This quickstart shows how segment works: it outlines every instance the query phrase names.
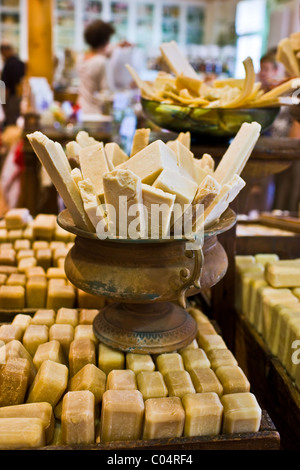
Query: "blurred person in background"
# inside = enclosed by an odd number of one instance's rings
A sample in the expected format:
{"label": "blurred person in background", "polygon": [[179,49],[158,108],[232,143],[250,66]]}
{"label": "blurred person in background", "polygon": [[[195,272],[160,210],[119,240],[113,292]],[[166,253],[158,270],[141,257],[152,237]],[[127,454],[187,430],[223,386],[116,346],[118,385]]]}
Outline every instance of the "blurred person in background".
{"label": "blurred person in background", "polygon": [[6,102],[3,105],[3,110],[5,115],[4,126],[15,125],[21,112],[20,109],[22,94],[22,84],[26,69],[24,62],[20,60],[11,44],[7,43],[1,43],[0,50],[4,66],[2,70],[1,79],[4,83],[6,92],[5,98]]}

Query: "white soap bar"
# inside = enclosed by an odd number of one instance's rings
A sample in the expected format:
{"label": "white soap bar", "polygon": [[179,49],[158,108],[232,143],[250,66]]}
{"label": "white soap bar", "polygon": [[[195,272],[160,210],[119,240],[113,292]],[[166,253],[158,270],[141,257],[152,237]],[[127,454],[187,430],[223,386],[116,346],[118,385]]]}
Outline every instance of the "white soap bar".
{"label": "white soap bar", "polygon": [[95,229],[99,228],[98,224],[102,224],[103,230],[107,230],[107,222],[104,210],[102,205],[97,196],[92,183],[90,179],[86,178],[78,182],[78,185],[84,206],[85,211],[87,214],[92,224]]}
{"label": "white soap bar", "polygon": [[103,174],[109,171],[109,167],[106,155],[104,149],[103,143],[99,143],[86,147],[80,148],[79,157],[80,165],[82,173],[84,179],[89,178],[94,186],[96,194],[99,198],[103,197]]}
{"label": "white soap bar", "polygon": [[121,148],[117,143],[113,142],[108,142],[110,143],[105,144],[104,148],[108,161],[111,170],[117,166],[127,161],[129,157],[128,156]]}
{"label": "white soap bar", "polygon": [[149,185],[145,184],[142,184],[142,197],[148,222],[148,234],[152,239],[167,236],[170,232],[170,226],[171,216],[176,196]]}

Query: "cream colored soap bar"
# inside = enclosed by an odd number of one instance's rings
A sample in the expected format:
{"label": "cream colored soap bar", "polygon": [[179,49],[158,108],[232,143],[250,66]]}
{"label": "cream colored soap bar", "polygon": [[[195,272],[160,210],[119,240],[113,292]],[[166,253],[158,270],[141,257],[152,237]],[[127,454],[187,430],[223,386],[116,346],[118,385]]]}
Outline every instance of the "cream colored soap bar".
{"label": "cream colored soap bar", "polygon": [[103,175],[109,171],[109,167],[107,158],[104,149],[103,143],[96,143],[96,144],[86,147],[80,149],[79,156],[80,165],[82,173],[84,179],[89,179],[94,187],[96,194],[99,198],[103,197]]}
{"label": "cream colored soap bar", "polygon": [[130,157],[134,156],[137,153],[142,150],[149,144],[150,130],[149,128],[139,128],[138,130],[137,128],[133,137],[132,147],[131,150]]}
{"label": "cream colored soap bar", "polygon": [[272,287],[296,287],[300,285],[300,260],[290,260],[289,264],[286,259],[281,261],[271,263],[267,263],[265,267],[265,275],[266,279]]}
{"label": "cream colored soap bar", "polygon": [[164,379],[167,387],[169,396],[176,396],[182,398],[186,394],[195,393],[195,389],[190,375],[186,370],[178,370],[176,371],[171,371],[164,375]]}
{"label": "cream colored soap bar", "polygon": [[75,327],[78,325],[79,321],[79,316],[78,311],[77,309],[61,308],[57,311],[56,319],[56,323],[61,324],[69,324]]}
{"label": "cream colored soap bar", "polygon": [[223,411],[223,407],[219,397],[216,393],[210,392],[212,393],[199,393],[186,395],[182,398],[182,402],[185,412],[184,436],[214,436],[219,434],[221,430]]}
{"label": "cream colored soap bar", "polygon": [[57,324],[57,323],[52,325],[49,329],[49,339],[50,341],[55,340],[59,341],[62,347],[64,353],[67,358],[69,354],[70,345],[74,338],[74,328],[69,324]]}
{"label": "cream colored soap bar", "polygon": [[108,223],[108,231],[113,235],[123,238],[129,238],[133,239],[146,236],[146,220],[143,203],[141,180],[137,175],[130,170],[122,169],[119,168],[103,175],[104,196],[106,207]]}
{"label": "cream colored soap bar", "polygon": [[84,339],[84,338],[92,340],[96,345],[98,341],[94,333],[93,329],[93,325],[83,325],[79,324],[75,327],[74,332],[74,339]]}
{"label": "cream colored soap bar", "polygon": [[[51,286],[49,282],[48,287],[46,309],[52,309],[56,310],[62,307],[69,308],[73,308],[75,304],[76,298],[76,293],[74,287],[70,285],[58,285],[60,284],[52,285]],[[60,269],[58,268],[49,268],[52,269]]]}
{"label": "cream colored soap bar", "polygon": [[50,360],[54,362],[58,362],[58,363],[67,365],[67,361],[63,352],[60,342],[56,340],[51,340],[51,341],[40,344],[37,349],[34,355],[33,359],[33,363],[37,371],[45,360]]}
{"label": "cream colored soap bar", "polygon": [[78,185],[83,203],[85,211],[89,218],[95,230],[98,230],[100,225],[103,227],[103,230],[107,230],[107,222],[105,212],[103,207],[98,196],[90,178],[86,178],[78,182]]}
{"label": "cream colored soap bar", "polygon": [[142,184],[142,196],[145,209],[148,229],[148,235],[153,239],[163,237],[170,234],[170,229],[171,217],[176,197],[174,194],[171,194],[154,187],[146,184]]}
{"label": "cream colored soap bar", "polygon": [[157,140],[152,143],[136,154],[127,161],[118,166],[119,169],[123,169],[130,170],[138,176],[139,176],[142,182],[147,184],[152,185],[164,168],[170,168],[176,171],[178,170],[176,154],[163,142],[161,140]]}
{"label": "cream colored soap bar", "polygon": [[38,309],[33,316],[31,322],[31,324],[42,325],[48,326],[49,327],[55,323],[56,315],[55,311],[52,309]]}
{"label": "cream colored soap bar", "polygon": [[70,377],[74,376],[79,370],[87,364],[96,364],[95,343],[91,340],[87,338],[82,339],[76,339],[71,342],[69,352],[69,365]]}
{"label": "cream colored soap bar", "polygon": [[157,439],[181,437],[183,433],[185,417],[185,412],[179,397],[164,397],[160,398],[152,398],[145,401],[145,417],[143,431],[143,440],[152,439]]}
{"label": "cream colored soap bar", "polygon": [[276,298],[268,297],[263,300],[262,324],[262,334],[268,345],[269,341],[269,337],[271,329],[273,314],[274,316],[274,311],[276,307],[285,306],[293,306],[297,307],[299,303],[298,299],[293,295],[291,291],[287,295],[285,294]]}
{"label": "cream colored soap bar", "polygon": [[209,323],[209,319],[208,318],[200,309],[192,307],[188,307],[190,308],[187,308],[187,312],[193,317],[197,324],[199,326],[204,323]]}
{"label": "cream colored soap bar", "polygon": [[201,368],[210,367],[210,362],[206,354],[203,349],[197,348],[199,349],[187,349],[181,353],[184,363],[185,369],[188,371],[195,368]]}
{"label": "cream colored soap bar", "polygon": [[6,284],[7,285],[13,286],[17,286],[20,285],[24,287],[26,283],[26,276],[25,274],[13,273],[8,277]]}
{"label": "cream colored soap bar", "polygon": [[12,340],[0,348],[0,358],[5,357],[5,361],[2,362],[7,361],[12,358],[20,358],[27,359],[30,364],[30,372],[29,376],[28,383],[31,384],[35,377],[36,373],[36,369],[34,365],[32,357],[27,350],[19,340]]}
{"label": "cream colored soap bar", "polygon": [[286,330],[286,323],[289,318],[295,318],[300,317],[300,304],[293,306],[288,306],[282,305],[275,307],[273,314],[271,327],[268,341],[268,345],[272,353],[276,356],[278,355],[279,346],[279,342],[284,341]]}
{"label": "cream colored soap bar", "polygon": [[142,371],[138,373],[136,378],[138,387],[143,396],[143,399],[146,400],[150,398],[155,398],[164,397],[168,395],[168,390],[165,384],[164,379],[162,375],[159,371]]}
{"label": "cream colored soap bar", "polygon": [[30,324],[26,330],[23,337],[23,345],[31,355],[33,357],[37,349],[40,344],[48,342],[49,338],[49,328],[45,325],[40,325]]}
{"label": "cream colored soap bar", "polygon": [[95,419],[94,410],[95,404],[94,395],[88,391],[75,391],[73,392],[69,392],[63,397],[61,422],[62,432],[62,439],[65,444],[69,445],[92,444],[95,440]]}
{"label": "cream colored soap bar", "polygon": [[245,374],[242,369],[238,366],[234,365],[225,365],[217,368],[215,372],[222,385],[224,394],[240,393],[245,392],[250,392],[250,384]]}
{"label": "cream colored soap bar", "polygon": [[88,324],[92,325],[95,318],[99,313],[99,310],[95,309],[81,309],[79,313],[79,324]]}
{"label": "cream colored soap bar", "polygon": [[30,364],[28,359],[20,358],[9,358],[5,364],[1,365],[0,372],[0,407],[4,406],[15,405],[23,403],[26,394],[29,381],[30,369]]}
{"label": "cream colored soap bar", "polygon": [[18,404],[20,405],[8,406],[0,407],[0,420],[4,418],[38,418],[42,421],[45,434],[45,444],[49,444],[53,439],[55,422],[54,416],[52,408],[50,404],[46,402],[40,402],[42,403]]}
{"label": "cream colored soap bar", "polygon": [[2,285],[0,288],[0,309],[12,309],[21,310],[25,308],[25,290],[23,286],[14,286]]}
{"label": "cream colored soap bar", "polygon": [[155,369],[155,365],[152,359],[151,355],[147,354],[127,353],[126,356],[126,368],[131,370],[137,374],[141,371],[152,371]]}
{"label": "cream colored soap bar", "polygon": [[252,393],[243,393],[229,394],[221,397],[221,402],[223,406],[223,411],[224,413],[223,418],[222,433],[227,434],[253,432],[258,432],[261,421],[261,409],[255,397]]}
{"label": "cream colored soap bar", "polygon": [[211,366],[211,368],[215,371],[218,367],[226,365],[236,366],[238,363],[236,359],[232,353],[229,349],[213,349],[209,351],[208,350],[207,356],[210,362]]}
{"label": "cream colored soap bar", "polygon": [[255,258],[255,262],[264,266],[266,265],[266,263],[279,260],[279,256],[277,254],[273,253],[259,253],[254,256]]}
{"label": "cream colored soap bar", "polygon": [[29,390],[27,399],[27,403],[40,402],[49,402],[54,407],[58,403],[67,386],[68,380],[68,369],[65,365],[49,360],[47,360],[42,363],[34,380]]}
{"label": "cream colored soap bar", "polygon": [[112,348],[100,342],[98,352],[98,367],[102,370],[108,375],[111,370],[118,369],[123,369],[125,364],[125,354],[121,351]]}
{"label": "cream colored soap bar", "polygon": [[46,306],[47,296],[47,281],[45,276],[33,276],[28,279],[26,286],[26,304],[27,308],[38,308],[36,309],[42,308]]}
{"label": "cream colored soap bar", "polygon": [[23,329],[20,325],[4,324],[0,326],[0,340],[4,342],[4,343],[8,343],[13,340],[18,340],[18,341],[22,340],[23,334]]}
{"label": "cream colored soap bar", "polygon": [[167,373],[171,371],[182,370],[184,370],[184,365],[182,357],[179,353],[163,353],[159,355],[158,355],[156,359],[156,363],[157,369],[161,372],[163,376]]}
{"label": "cream colored soap bar", "polygon": [[199,184],[195,177],[196,173],[194,162],[194,156],[192,152],[183,144],[179,140],[175,140],[172,146],[172,149],[175,153],[177,157],[177,163],[181,174],[195,182]]}
{"label": "cream colored soap bar", "polygon": [[45,444],[45,434],[43,422],[40,418],[0,418],[0,449],[13,449],[36,448],[43,447]]}
{"label": "cream colored soap bar", "polygon": [[95,400],[95,404],[99,404],[102,399],[106,386],[106,374],[93,364],[87,364],[79,370],[74,376],[70,378],[68,385],[68,391],[72,391],[87,390],[93,393]]}
{"label": "cream colored soap bar", "polygon": [[196,392],[198,393],[213,392],[220,396],[223,394],[223,387],[215,373],[212,369],[208,368],[196,368],[190,371],[190,376]]}
{"label": "cream colored soap bar", "polygon": [[199,324],[197,333],[196,338],[200,347],[205,341],[205,337],[209,336],[210,335],[217,335],[217,333],[212,323],[208,322],[203,323]]}
{"label": "cream colored soap bar", "polygon": [[117,390],[137,390],[137,380],[134,371],[129,369],[124,370],[112,370],[108,373],[107,380],[106,389]]}
{"label": "cream colored soap bar", "polygon": [[198,343],[200,348],[202,348],[207,354],[210,350],[215,349],[224,349],[227,347],[226,344],[221,336],[217,334],[207,334],[200,336],[199,334],[197,337]]}
{"label": "cream colored soap bar", "polygon": [[128,156],[121,148],[117,143],[113,142],[108,142],[110,143],[105,144],[104,148],[108,159],[108,161],[112,166],[113,167],[109,169],[112,169],[121,164],[127,161],[129,157]]}
{"label": "cream colored soap bar", "polygon": [[101,414],[100,435],[102,442],[129,440],[137,440],[141,438],[144,413],[144,403],[142,395],[138,390],[108,390],[103,394]]}
{"label": "cream colored soap bar", "polygon": [[7,211],[4,216],[5,225],[8,230],[18,229],[22,229],[32,218],[30,214],[29,209],[25,208],[12,208]]}

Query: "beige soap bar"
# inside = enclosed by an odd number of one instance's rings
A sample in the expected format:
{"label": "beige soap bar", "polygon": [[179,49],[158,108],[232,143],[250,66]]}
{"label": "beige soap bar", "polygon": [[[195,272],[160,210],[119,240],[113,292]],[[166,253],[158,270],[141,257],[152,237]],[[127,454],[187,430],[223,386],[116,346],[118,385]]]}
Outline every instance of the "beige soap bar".
{"label": "beige soap bar", "polygon": [[26,250],[31,248],[31,244],[29,240],[25,239],[19,239],[14,242],[13,248],[18,252],[20,250]]}
{"label": "beige soap bar", "polygon": [[106,386],[107,390],[111,389],[112,390],[137,390],[137,381],[136,376],[133,370],[127,369],[123,370],[112,370],[108,373]]}
{"label": "beige soap bar", "polygon": [[169,372],[172,371],[180,370],[184,370],[184,365],[182,357],[179,353],[162,353],[156,357],[156,365],[158,370],[164,375]]}
{"label": "beige soap bar", "polygon": [[0,449],[13,449],[36,448],[43,447],[45,444],[45,434],[43,422],[40,418],[0,418]]}
{"label": "beige soap bar", "polygon": [[222,385],[224,394],[240,393],[245,392],[250,392],[250,384],[245,374],[242,369],[238,366],[234,365],[225,365],[217,368],[215,372]]}
{"label": "beige soap bar", "polygon": [[26,304],[27,308],[42,308],[46,306],[47,296],[47,280],[45,276],[33,276],[28,279],[26,286]]}
{"label": "beige soap bar", "polygon": [[267,263],[265,267],[265,277],[269,284],[273,287],[298,287],[300,284],[300,259],[295,259],[293,260],[281,260],[273,262]]}
{"label": "beige soap bar", "polygon": [[93,183],[89,178],[86,178],[81,181],[79,181],[78,185],[83,203],[85,211],[95,230],[98,234],[100,224],[103,228],[103,230],[107,230],[107,224],[106,215],[103,207],[101,203],[100,198],[97,193]]}
{"label": "beige soap bar", "polygon": [[23,403],[26,394],[29,381],[30,369],[30,364],[28,359],[20,358],[9,358],[6,363],[0,366],[0,407],[3,406],[15,405]]}
{"label": "beige soap bar", "polygon": [[131,370],[137,374],[141,371],[154,371],[155,367],[155,365],[151,356],[151,355],[147,354],[127,353],[126,356],[126,368]]}
{"label": "beige soap bar", "polygon": [[35,377],[36,373],[36,369],[33,363],[33,361],[32,357],[27,350],[19,340],[11,340],[11,341],[0,348],[0,358],[4,357],[5,354],[5,361],[8,361],[9,358],[21,358],[26,359],[29,361],[30,365],[30,370],[29,379],[28,383],[31,384]]}
{"label": "beige soap bar", "polygon": [[221,430],[223,411],[223,406],[218,395],[213,392],[209,393],[199,393],[186,395],[182,398],[182,402],[185,412],[184,436],[214,436],[219,434]]}
{"label": "beige soap bar", "polygon": [[38,309],[33,316],[31,322],[31,324],[40,325],[44,325],[48,327],[52,326],[55,323],[56,315],[55,311],[52,309]]}
{"label": "beige soap bar", "polygon": [[165,383],[163,376],[159,371],[142,371],[137,374],[136,380],[138,388],[142,394],[144,400],[152,398],[166,397],[168,394],[168,390]]}
{"label": "beige soap bar", "polygon": [[141,178],[142,183],[152,185],[164,168],[170,168],[176,171],[178,170],[176,154],[161,140],[156,140],[130,158],[125,162],[118,166],[118,168],[123,169],[130,170]]}
{"label": "beige soap bar", "polygon": [[0,326],[0,340],[4,342],[4,343],[8,343],[13,340],[18,340],[18,341],[22,340],[23,333],[23,329],[20,325],[4,324]]}
{"label": "beige soap bar", "polygon": [[223,406],[223,418],[222,433],[226,434],[252,432],[257,432],[259,429],[261,421],[261,409],[254,395],[250,392],[240,393],[224,395],[220,399]]}
{"label": "beige soap bar", "polygon": [[144,413],[144,404],[143,397],[140,391],[136,390],[107,390],[103,395],[102,402],[100,432],[101,441],[104,442],[124,440],[137,440],[141,438]]}
{"label": "beige soap bar", "polygon": [[287,319],[294,318],[300,318],[300,303],[294,306],[279,305],[275,307],[273,313],[271,326],[268,339],[268,346],[273,354],[276,356],[278,355],[279,341],[283,341],[285,337],[286,331],[286,325]]}
{"label": "beige soap bar", "polygon": [[143,203],[141,178],[130,170],[122,169],[119,168],[103,175],[104,196],[106,207],[108,223],[108,230],[110,234],[123,238],[129,238],[134,239],[146,236],[146,221]]}
{"label": "beige soap bar", "polygon": [[76,326],[74,330],[74,339],[84,339],[84,338],[92,340],[96,345],[98,341],[94,333],[93,329],[93,325],[82,325],[80,324]]}
{"label": "beige soap bar", "polygon": [[113,142],[108,142],[104,147],[106,155],[109,161],[113,168],[127,161],[129,157],[128,156],[121,148],[117,143]]}
{"label": "beige soap bar", "polygon": [[23,332],[24,334],[24,332],[31,322],[32,317],[30,315],[24,314],[18,314],[12,319],[14,320],[10,323],[13,325],[16,325],[21,327]]}
{"label": "beige soap bar", "polygon": [[209,323],[209,319],[208,318],[200,309],[192,307],[188,307],[190,308],[187,308],[187,312],[193,317],[196,322],[198,326],[198,327],[204,323]]}
{"label": "beige soap bar", "polygon": [[95,403],[94,396],[91,392],[86,390],[87,391],[81,391],[67,392],[63,399],[62,408],[61,426],[62,428],[62,439],[65,444],[69,445],[92,444],[95,440],[95,418],[94,411]]}
{"label": "beige soap bar", "polygon": [[96,365],[96,360],[95,343],[87,337],[82,339],[76,339],[71,342],[69,352],[69,367],[70,377],[74,376],[79,370],[87,364],[92,364]]}
{"label": "beige soap bar", "polygon": [[199,349],[185,349],[187,350],[181,352],[182,358],[183,358],[184,366],[187,371],[190,371],[191,369],[198,368],[210,367],[210,362],[206,354],[203,349],[197,348]]}
{"label": "beige soap bar", "polygon": [[215,329],[212,324],[213,323],[207,322],[206,322],[198,325],[198,329],[196,337],[199,345],[200,346],[204,340],[205,336],[210,335],[217,335],[217,333]]}
{"label": "beige soap bar", "polygon": [[[57,285],[48,286],[47,300],[46,307],[48,309],[52,309],[56,310],[62,307],[69,308],[73,308],[75,304],[76,298],[76,293],[74,287],[70,285],[61,285],[55,284]],[[60,269],[58,268],[49,268],[52,269]]]}
{"label": "beige soap bar", "polygon": [[195,389],[197,393],[213,392],[220,396],[222,395],[223,391],[223,387],[215,373],[212,369],[208,368],[196,368],[190,371],[190,376]]}
{"label": "beige soap bar", "polygon": [[87,324],[92,325],[95,318],[99,313],[99,310],[95,309],[81,309],[79,313],[79,324]]}
{"label": "beige soap bar", "polygon": [[79,321],[79,314],[77,309],[61,308],[57,311],[56,319],[56,323],[61,324],[69,324],[73,326],[74,327],[78,325]]}
{"label": "beige soap bar", "polygon": [[50,214],[46,214],[40,213],[35,218],[32,225],[33,229],[34,238],[37,240],[41,239],[42,241],[46,240],[47,241],[52,239],[54,232],[55,228],[56,218],[54,215]]}
{"label": "beige soap bar", "polygon": [[20,310],[25,308],[25,290],[23,286],[14,286],[2,285],[0,288],[0,309],[13,309]]}
{"label": "beige soap bar", "polygon": [[160,398],[151,398],[145,401],[145,417],[143,431],[143,440],[152,439],[157,439],[181,437],[184,429],[185,413],[181,401],[179,397],[164,397]]}
{"label": "beige soap bar", "polygon": [[235,366],[239,364],[238,363],[236,359],[232,353],[229,349],[213,349],[209,351],[208,350],[207,356],[210,362],[211,366],[211,368],[215,371],[218,367],[227,365],[231,366]]}
{"label": "beige soap bar", "polygon": [[186,394],[191,393],[195,393],[195,389],[190,375],[186,370],[171,371],[164,375],[164,379],[167,387],[169,396],[176,396],[182,398]]}
{"label": "beige soap bar", "polygon": [[55,421],[52,407],[49,403],[45,402],[39,403],[30,403],[8,406],[0,407],[0,420],[3,418],[38,418],[42,421],[45,434],[45,444],[48,444],[52,441],[54,433]]}
{"label": "beige soap bar", "polygon": [[80,165],[82,173],[84,179],[90,179],[95,189],[97,196],[101,198],[103,195],[103,174],[109,171],[109,167],[107,158],[104,149],[103,143],[97,143],[93,145],[85,148],[80,149],[79,156]]}
{"label": "beige soap bar", "polygon": [[33,357],[37,349],[40,344],[48,342],[49,338],[49,328],[45,325],[40,325],[30,324],[26,330],[23,337],[23,345],[31,355]]}
{"label": "beige soap bar", "polygon": [[74,338],[74,328],[69,324],[60,324],[54,323],[49,329],[49,339],[50,341],[55,340],[59,341],[62,347],[64,353],[67,358],[69,354],[70,345]]}
{"label": "beige soap bar", "polygon": [[11,274],[10,274],[7,280],[6,285],[12,286],[16,286],[20,285],[24,287],[26,283],[26,276],[25,274],[13,273]]}
{"label": "beige soap bar", "polygon": [[110,371],[119,369],[123,369],[125,364],[125,354],[121,351],[112,348],[100,342],[98,352],[98,367],[102,370],[108,375]]}
{"label": "beige soap bar", "polygon": [[33,360],[34,365],[37,371],[45,360],[50,360],[54,362],[58,362],[58,363],[67,365],[67,361],[63,352],[62,347],[59,341],[55,340],[50,341],[46,342],[39,345],[34,355]]}
{"label": "beige soap bar", "polygon": [[36,250],[35,255],[37,261],[37,265],[43,268],[45,271],[52,266],[52,252],[50,248],[46,248],[48,249],[42,249]]}
{"label": "beige soap bar", "polygon": [[195,176],[196,172],[194,162],[194,156],[192,152],[181,142],[177,139],[173,143],[171,148],[175,153],[177,157],[177,163],[181,174],[186,177],[198,183],[198,182]]}
{"label": "beige soap bar", "polygon": [[68,383],[68,391],[88,390],[94,394],[95,400],[95,404],[99,404],[102,399],[103,394],[106,388],[106,374],[93,364],[87,364],[79,370],[73,377],[71,377]]}
{"label": "beige soap bar", "polygon": [[137,153],[142,150],[149,144],[150,130],[149,128],[137,128],[133,137],[132,145],[130,155],[130,157],[134,156]]}
{"label": "beige soap bar", "polygon": [[28,393],[27,403],[38,402],[49,402],[54,407],[58,402],[67,387],[68,379],[68,369],[65,365],[49,360],[45,360],[41,365],[31,386]]}
{"label": "beige soap bar", "polygon": [[158,239],[162,237],[170,235],[170,230],[171,218],[176,196],[149,185],[142,183],[142,196],[145,209],[148,232],[148,236],[154,239]]}
{"label": "beige soap bar", "polygon": [[209,334],[201,336],[199,334],[197,337],[198,343],[200,348],[202,348],[207,354],[210,350],[215,349],[224,349],[227,347],[225,342],[221,336],[217,334]]}
{"label": "beige soap bar", "polygon": [[7,211],[4,215],[4,217],[5,225],[8,230],[17,229],[21,229],[31,220],[31,216],[28,208],[12,208]]}

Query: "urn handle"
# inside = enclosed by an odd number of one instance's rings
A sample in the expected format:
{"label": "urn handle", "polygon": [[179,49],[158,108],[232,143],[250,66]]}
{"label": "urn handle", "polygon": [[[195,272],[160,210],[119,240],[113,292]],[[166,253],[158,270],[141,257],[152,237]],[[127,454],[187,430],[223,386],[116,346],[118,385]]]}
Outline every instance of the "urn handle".
{"label": "urn handle", "polygon": [[186,291],[191,287],[195,287],[196,289],[200,289],[201,285],[200,281],[203,264],[203,259],[204,261],[202,246],[197,245],[196,249],[185,250],[184,254],[188,258],[194,260],[194,265],[192,273],[189,268],[185,268],[181,269],[180,274],[180,280],[182,283],[179,293],[178,297],[179,305],[186,309]]}

